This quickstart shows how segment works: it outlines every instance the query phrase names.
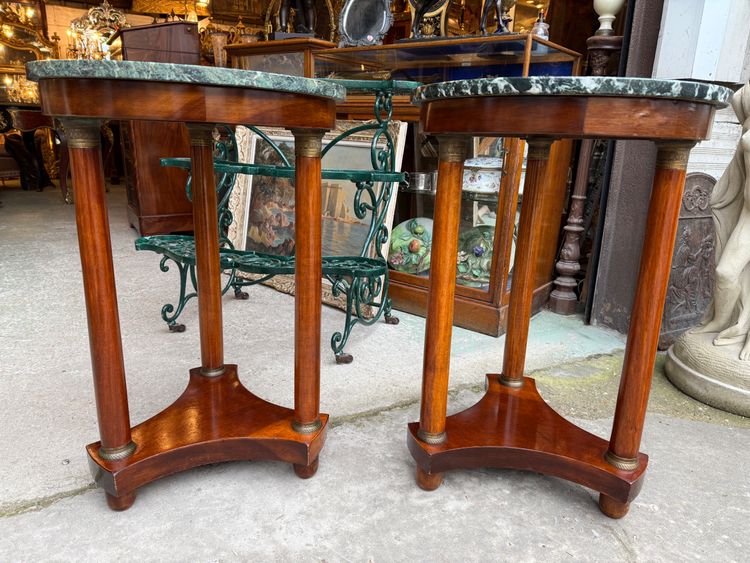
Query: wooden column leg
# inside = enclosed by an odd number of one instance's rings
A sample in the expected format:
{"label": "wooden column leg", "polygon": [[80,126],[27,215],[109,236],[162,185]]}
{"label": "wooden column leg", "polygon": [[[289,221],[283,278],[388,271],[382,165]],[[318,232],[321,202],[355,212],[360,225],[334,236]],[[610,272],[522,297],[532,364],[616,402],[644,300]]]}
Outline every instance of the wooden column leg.
{"label": "wooden column leg", "polygon": [[[75,210],[84,287],[97,414],[101,440],[100,457],[107,460],[120,460],[132,455],[136,447],[131,438],[131,434],[125,374],[107,208],[105,196],[98,121],[69,119],[64,122],[70,151],[70,163],[76,187]],[[120,499],[107,495],[111,507],[121,510],[130,507],[136,495],[132,493]]]}
{"label": "wooden column leg", "polygon": [[[295,250],[295,399],[293,429],[297,432],[307,434],[316,432],[322,426],[319,415],[320,393],[320,339],[322,276],[321,225],[321,151],[323,130],[294,130],[296,158],[295,195]],[[298,475],[308,478],[311,467],[295,466]],[[310,464],[317,466],[317,459]]]}
{"label": "wooden column leg", "polygon": [[[689,153],[694,144],[676,143],[659,143],[656,170],[650,202],[635,299],[631,315],[626,349],[609,449],[605,456],[608,462],[619,469],[630,472],[638,466],[637,456],[640,444],[651,383],[662,315],[667,289]],[[621,503],[601,494],[599,504],[602,511],[610,517],[619,518],[627,514],[629,503]]]}
{"label": "wooden column leg", "polygon": [[[445,427],[456,274],[456,264],[460,213],[463,166],[466,150],[467,139],[460,137],[439,137],[438,183],[436,197],[432,239],[428,302],[424,351],[420,425],[417,435],[419,439],[428,444],[439,444],[446,440]],[[417,466],[417,484],[425,490],[434,490],[442,483],[442,474],[428,474]]]}
{"label": "wooden column leg", "polygon": [[195,249],[196,253],[197,290],[201,351],[201,373],[206,376],[217,376],[224,373],[223,341],[223,325],[221,299],[221,275],[218,232],[218,217],[216,191],[213,164],[213,124],[188,124],[190,135],[192,167],[192,191]]}
{"label": "wooden column leg", "polygon": [[527,162],[518,236],[512,278],[512,285],[509,306],[502,375],[499,382],[511,387],[519,387],[523,385],[523,377],[537,261],[540,241],[539,233],[544,191],[544,184],[552,139],[544,138],[532,138],[527,140],[528,146]]}

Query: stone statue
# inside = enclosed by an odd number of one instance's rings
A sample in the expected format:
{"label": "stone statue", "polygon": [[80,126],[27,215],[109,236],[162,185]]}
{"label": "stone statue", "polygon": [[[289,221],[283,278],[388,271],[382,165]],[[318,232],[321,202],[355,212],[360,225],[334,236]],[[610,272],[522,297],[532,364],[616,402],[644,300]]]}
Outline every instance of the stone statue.
{"label": "stone statue", "polygon": [[713,301],[700,325],[681,335],[669,349],[665,368],[669,380],[687,394],[715,407],[744,416],[750,416],[750,83],[734,93],[731,103],[742,128],[741,137],[732,160],[714,188],[710,200],[715,229],[716,264]]}
{"label": "stone statue", "polygon": [[286,33],[289,20],[289,13],[293,1],[295,10],[294,29],[295,33],[303,33],[307,34],[314,33],[315,17],[313,0],[281,0],[281,4],[279,12],[279,23],[280,27],[279,32]]}
{"label": "stone statue", "polygon": [[711,206],[716,236],[716,271],[713,304],[704,324],[694,329],[693,333],[718,333],[713,340],[713,345],[720,346],[740,342],[744,343],[739,355],[741,360],[750,360],[750,83],[735,93],[731,102],[742,127],[742,134],[734,157],[712,192]]}

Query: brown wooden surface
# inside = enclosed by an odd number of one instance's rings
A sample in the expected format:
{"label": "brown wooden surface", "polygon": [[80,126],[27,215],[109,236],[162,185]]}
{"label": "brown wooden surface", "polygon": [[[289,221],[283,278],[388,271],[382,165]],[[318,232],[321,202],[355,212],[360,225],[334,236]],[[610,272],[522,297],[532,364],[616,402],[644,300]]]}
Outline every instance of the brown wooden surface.
{"label": "brown wooden surface", "polygon": [[[142,235],[167,234],[173,232],[187,232],[193,230],[192,205],[186,194],[187,171],[172,167],[161,167],[159,160],[163,157],[190,157],[189,136],[184,124],[149,121],[131,121],[122,124],[121,131],[126,188],[128,200],[128,217],[131,225]],[[158,185],[158,189],[151,188]]]}
{"label": "brown wooden surface", "polygon": [[[297,210],[304,209],[308,213],[297,213],[295,221],[295,368],[295,422],[301,425],[314,424],[318,419],[320,396],[319,386],[320,372],[320,336],[322,277],[321,222],[321,159],[297,154],[295,158],[296,175],[295,180],[295,206]],[[296,132],[295,137],[295,148],[303,142]]]}
{"label": "brown wooden surface", "polygon": [[639,467],[633,471],[621,471],[603,460],[608,444],[606,440],[584,431],[563,418],[544,402],[537,390],[533,379],[525,378],[522,388],[510,388],[499,383],[497,374],[487,374],[489,389],[478,403],[466,410],[448,417],[446,423],[447,442],[435,445],[426,444],[417,438],[418,423],[410,423],[407,438],[408,446],[420,470],[432,476],[454,469],[490,467],[528,470],[566,479],[604,493],[622,503],[631,501],[640,490],[648,459],[645,454],[639,454]]}
{"label": "brown wooden surface", "polygon": [[184,64],[200,64],[200,46],[197,23],[187,22],[168,22],[166,23],[133,27],[121,29],[118,34],[121,38],[122,44],[123,60],[179,63]]}
{"label": "brown wooden surface", "polygon": [[[417,482],[422,488],[438,487],[443,470],[489,466],[525,469],[563,477],[601,492],[599,507],[608,517],[619,518],[625,515],[642,482],[647,457],[639,451],[677,225],[689,147],[708,135],[714,112],[712,105],[672,100],[665,101],[610,97],[496,97],[433,101],[422,106],[425,133],[440,135],[474,134],[478,126],[483,134],[531,136],[516,259],[502,381],[518,381],[523,374],[527,332],[539,235],[546,229],[539,209],[551,189],[543,170],[541,151],[534,150],[535,137],[554,133],[564,137],[594,137],[655,138],[660,149],[649,211],[648,224],[611,439],[609,443],[586,432],[557,415],[538,395],[531,379],[523,378],[523,387],[506,387],[492,374],[488,391],[477,405],[448,418],[445,424],[446,440],[442,443],[431,442],[419,433],[421,424],[411,423],[408,444],[418,465]],[[423,375],[422,413],[445,408],[445,386],[426,369]],[[449,339],[436,339],[426,335],[425,347],[434,358],[449,355]],[[441,254],[442,239],[434,238],[432,268],[436,269],[436,259],[455,262],[455,252]],[[431,292],[444,293],[445,288],[433,283]],[[441,319],[447,326],[451,319]]]}
{"label": "brown wooden surface", "polygon": [[[670,140],[690,140],[705,139],[709,137],[713,109],[712,105],[672,100],[625,97],[547,96],[504,96],[438,100],[422,105],[421,116],[424,130],[432,134],[461,133],[492,136],[525,136],[529,134],[559,138],[604,138]],[[508,118],[522,115],[523,119]]]}
{"label": "brown wooden surface", "polygon": [[103,118],[110,118],[114,115],[123,120],[184,121],[221,123],[246,123],[260,126],[332,129],[334,125],[335,102],[331,99],[284,92],[187,84],[173,84],[165,82],[156,82],[90,79],[43,80],[39,86],[43,111],[49,115]]}
{"label": "brown wooden surface", "polygon": [[88,445],[89,463],[96,482],[109,494],[118,497],[130,494],[139,487],[164,476],[202,465],[235,460],[274,460],[306,466],[311,464],[318,458],[325,438],[327,415],[321,415],[323,426],[317,432],[302,435],[292,430],[293,410],[270,403],[254,395],[243,386],[237,375],[237,366],[228,364],[223,375],[211,378],[202,376],[200,368],[191,369],[188,387],[174,403],[158,414],[134,427],[131,433],[138,448],[131,457],[121,461],[107,461],[98,456],[99,442]]}
{"label": "brown wooden surface", "polygon": [[632,310],[630,326],[610,444],[611,452],[622,458],[629,459],[635,458],[639,448],[650,388],[662,313],[666,296],[684,183],[689,145],[674,145],[684,156],[684,165],[680,166],[672,162],[660,162],[663,156],[675,150],[666,143],[659,146],[656,171],[652,191],[635,300]]}
{"label": "brown wooden surface", "polygon": [[[438,435],[443,433],[446,413],[452,325],[456,272],[456,262],[463,167],[463,156],[467,143],[465,139],[440,138],[440,159],[438,165],[438,182],[433,229],[430,281],[423,361],[423,379],[422,394],[429,398],[421,403],[420,428],[429,434]],[[444,152],[461,153],[459,159],[445,160]]]}
{"label": "brown wooden surface", "polygon": [[[159,161],[160,157],[187,157],[190,153],[188,134],[183,124],[148,121],[132,121],[120,127],[128,201],[128,219],[141,236],[178,232],[188,232],[193,230],[192,206],[185,193],[187,172],[179,169],[161,167]],[[120,29],[115,35],[122,38],[123,60],[191,64],[200,64],[200,51],[197,24],[189,22],[166,22],[166,23]],[[158,185],[160,189],[150,189]]]}
{"label": "brown wooden surface", "polygon": [[502,376],[502,381],[512,385],[521,384],[524,369],[535,277],[541,230],[539,228],[542,217],[542,206],[546,187],[545,182],[546,172],[552,139],[531,138],[528,142],[529,147],[515,258],[509,307]]}
{"label": "brown wooden surface", "polygon": [[[71,168],[77,195],[75,209],[87,314],[95,397],[102,446],[106,448],[117,448],[127,445],[131,440],[129,412],[116,292],[107,207],[105,198],[100,146],[89,148],[71,148],[70,153]],[[98,140],[98,125],[93,127]]]}
{"label": "brown wooden surface", "polygon": [[[493,336],[499,336],[505,334],[508,305],[507,301],[498,305],[490,302],[464,298],[456,294],[454,304],[453,325]],[[415,315],[426,316],[428,295],[426,289],[406,283],[398,283],[390,285],[389,296],[400,303],[399,309]],[[543,308],[551,291],[551,282],[534,289],[532,304],[532,311],[535,313]]]}
{"label": "brown wooden surface", "polygon": [[213,162],[213,153],[212,124],[191,124],[188,128],[190,133],[191,145],[194,236],[196,256],[200,256],[201,260],[196,262],[197,293],[199,316],[201,359],[202,368],[206,373],[215,372],[223,367],[224,362],[223,349],[223,330],[221,298],[222,294],[222,284],[217,223],[217,200]]}

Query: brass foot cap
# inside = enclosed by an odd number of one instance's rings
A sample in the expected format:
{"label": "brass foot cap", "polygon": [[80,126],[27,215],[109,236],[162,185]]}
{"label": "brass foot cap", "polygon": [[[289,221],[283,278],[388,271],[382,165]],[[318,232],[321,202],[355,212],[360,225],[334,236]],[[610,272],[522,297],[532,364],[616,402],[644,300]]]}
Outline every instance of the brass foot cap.
{"label": "brass foot cap", "polygon": [[500,375],[499,381],[502,385],[513,388],[518,388],[522,387],[524,383],[522,378],[507,378],[503,375]]}
{"label": "brass foot cap", "polygon": [[317,431],[322,427],[322,423],[319,417],[314,422],[308,423],[300,423],[296,421],[292,421],[292,427],[295,432],[302,434],[309,434],[313,433]]}
{"label": "brass foot cap", "polygon": [[225,366],[221,366],[217,368],[206,369],[208,368],[201,368],[200,372],[202,376],[209,377],[216,377],[224,374],[226,370]]}
{"label": "brass foot cap", "polygon": [[625,458],[618,456],[610,451],[607,451],[604,456],[604,459],[610,464],[619,469],[626,471],[632,471],[638,468],[638,462],[637,458]]}
{"label": "brass foot cap", "polygon": [[137,446],[132,440],[129,443],[123,446],[115,448],[110,448],[100,447],[98,454],[102,459],[111,461],[124,459],[131,456],[135,451]]}
{"label": "brass foot cap", "polygon": [[439,433],[431,433],[424,430],[420,428],[417,432],[417,438],[423,442],[428,444],[435,445],[444,443],[447,439],[447,435],[444,431]]}

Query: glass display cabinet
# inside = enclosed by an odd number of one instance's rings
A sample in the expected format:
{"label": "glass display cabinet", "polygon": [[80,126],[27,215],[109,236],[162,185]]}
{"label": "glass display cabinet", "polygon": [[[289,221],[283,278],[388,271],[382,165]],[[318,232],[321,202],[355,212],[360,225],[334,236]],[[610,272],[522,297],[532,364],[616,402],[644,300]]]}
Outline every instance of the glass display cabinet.
{"label": "glass display cabinet", "polygon": [[[523,172],[524,142],[516,139],[477,138],[468,149],[461,214],[462,218],[454,321],[456,325],[496,336],[504,332],[513,253],[513,236],[520,199],[519,189]],[[580,75],[581,54],[529,34],[505,35],[474,36],[402,41],[389,45],[337,48],[313,48],[309,43],[296,46],[312,63],[312,73],[307,65],[298,64],[305,76],[323,78],[374,79],[395,79],[427,83],[452,80],[501,76]],[[418,127],[420,107],[411,104],[410,96],[393,96],[393,119],[411,122],[402,167],[409,175],[409,184],[401,186],[397,198],[389,261],[392,270],[390,292],[395,308],[420,315],[425,315],[429,271],[430,231],[434,202],[435,171],[437,167],[437,139],[421,134]],[[533,308],[537,310],[546,302],[551,290],[571,155],[571,141],[559,141],[553,144],[546,180],[553,187],[543,209],[545,230],[538,261]],[[284,41],[228,46],[230,67],[272,71],[267,65],[267,55],[282,52],[287,58],[293,45]],[[367,96],[350,95],[336,110],[340,119],[372,119],[372,102]]]}

